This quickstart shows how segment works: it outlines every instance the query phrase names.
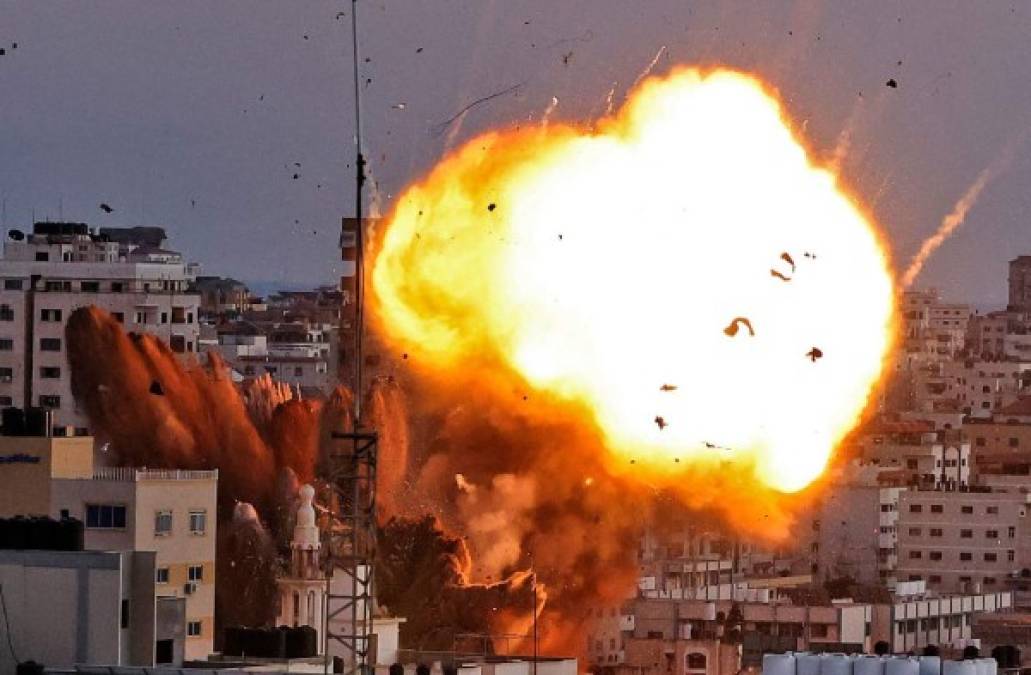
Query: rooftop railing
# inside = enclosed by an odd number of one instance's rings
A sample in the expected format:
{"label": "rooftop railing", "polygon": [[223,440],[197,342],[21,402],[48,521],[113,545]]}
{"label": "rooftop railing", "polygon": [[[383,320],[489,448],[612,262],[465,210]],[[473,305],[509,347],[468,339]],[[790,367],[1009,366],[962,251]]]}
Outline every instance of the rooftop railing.
{"label": "rooftop railing", "polygon": [[171,480],[209,480],[218,478],[218,470],[189,470],[167,469],[152,469],[132,467],[100,467],[94,469],[93,480],[108,480],[136,482],[154,480],[166,481]]}

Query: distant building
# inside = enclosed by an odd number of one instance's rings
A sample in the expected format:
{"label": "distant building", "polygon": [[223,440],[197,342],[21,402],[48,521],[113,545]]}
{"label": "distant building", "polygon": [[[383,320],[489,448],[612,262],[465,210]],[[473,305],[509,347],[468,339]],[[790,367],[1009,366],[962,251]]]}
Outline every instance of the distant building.
{"label": "distant building", "polygon": [[185,263],[180,254],[150,245],[161,228],[106,229],[106,233],[94,234],[85,223],[36,222],[30,235],[12,229],[5,243],[0,267],[0,408],[40,406],[54,411],[55,433],[88,434],[88,423],[77,407],[71,393],[64,328],[72,311],[92,304],[109,312],[129,330],[156,334],[177,354],[197,351],[199,298],[193,288],[196,266]]}
{"label": "distant building", "polygon": [[1008,294],[1008,309],[1018,311],[1031,312],[1031,256],[1023,255],[1009,261]]}
{"label": "distant building", "polygon": [[894,581],[898,559],[896,527],[898,516],[899,495],[905,488],[856,484],[838,485],[825,495],[813,521],[814,538],[810,553],[814,562],[813,573],[819,579],[824,580],[848,577],[862,584],[876,584]]}
{"label": "distant building", "polygon": [[245,284],[234,279],[215,276],[197,276],[196,281],[196,287],[200,297],[200,312],[205,317],[214,317],[227,314],[240,314],[251,307],[251,293]]}
{"label": "distant building", "polygon": [[1026,524],[1031,495],[1018,492],[976,491],[922,491],[910,490],[900,494],[898,524],[898,575],[900,580],[925,581],[929,588],[950,592],[997,591],[1007,588],[1010,576],[1018,576],[1021,569],[1030,565],[1026,544],[1029,534]]}

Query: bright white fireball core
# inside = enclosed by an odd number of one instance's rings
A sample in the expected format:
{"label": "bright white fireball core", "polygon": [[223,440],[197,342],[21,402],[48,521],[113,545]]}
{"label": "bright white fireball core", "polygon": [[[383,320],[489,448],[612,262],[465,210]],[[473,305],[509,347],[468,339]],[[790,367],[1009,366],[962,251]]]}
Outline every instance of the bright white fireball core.
{"label": "bright white fireball core", "polygon": [[[616,119],[604,123],[599,134],[543,131],[532,148],[499,134],[475,140],[401,197],[372,274],[375,291],[387,331],[445,361],[464,351],[494,350],[533,386],[587,405],[615,457],[669,473],[697,458],[747,456],[755,461],[758,476],[772,488],[794,492],[821,473],[834,446],[855,422],[881,372],[893,310],[892,277],[873,229],[826,171],[814,167],[782,118],[778,104],[751,78],[734,72],[685,70],[644,84]],[[723,331],[736,316],[749,319],[756,335],[743,326],[733,338]],[[806,356],[814,346],[824,353],[816,362]]]}

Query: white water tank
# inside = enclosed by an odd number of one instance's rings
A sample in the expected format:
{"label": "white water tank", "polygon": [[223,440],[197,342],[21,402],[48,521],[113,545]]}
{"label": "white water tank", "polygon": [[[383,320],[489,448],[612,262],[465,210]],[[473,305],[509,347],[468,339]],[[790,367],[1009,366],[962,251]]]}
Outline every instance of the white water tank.
{"label": "white water tank", "polygon": [[825,654],[820,662],[820,675],[852,675],[853,664],[851,658],[844,654],[833,653],[829,654]]}
{"label": "white water tank", "polygon": [[886,659],[885,670],[885,675],[920,675],[920,668],[919,663],[915,658],[901,657]]}
{"label": "white water tank", "polygon": [[977,675],[997,675],[998,666],[997,661],[993,658],[980,658],[975,660]]}
{"label": "white water tank", "polygon": [[763,675],[796,675],[796,664],[795,657],[791,654],[780,654],[768,653],[763,655],[762,668]]}
{"label": "white water tank", "polygon": [[921,656],[919,659],[919,675],[942,675],[941,670],[941,658],[938,656]]}
{"label": "white water tank", "polygon": [[961,661],[954,661],[951,660],[943,662],[943,668],[942,675],[976,675],[977,671],[975,664],[971,661],[967,660]]}
{"label": "white water tank", "polygon": [[885,671],[885,660],[879,656],[865,655],[859,655],[853,661],[853,671],[854,675],[884,675]]}

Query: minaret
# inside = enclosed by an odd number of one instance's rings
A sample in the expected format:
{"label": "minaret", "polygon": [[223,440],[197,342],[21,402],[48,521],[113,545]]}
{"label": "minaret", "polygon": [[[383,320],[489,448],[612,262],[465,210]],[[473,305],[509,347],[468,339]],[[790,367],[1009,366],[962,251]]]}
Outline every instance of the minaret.
{"label": "minaret", "polygon": [[313,504],[314,490],[310,485],[303,485],[299,491],[300,505],[297,510],[293,537],[291,541],[291,561],[288,575],[277,580],[280,600],[280,612],[277,620],[279,625],[296,626],[310,626],[318,632],[318,643],[321,654],[322,643],[322,628],[325,605],[326,579],[319,565],[320,537]]}

